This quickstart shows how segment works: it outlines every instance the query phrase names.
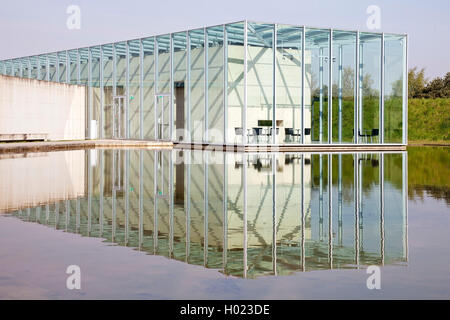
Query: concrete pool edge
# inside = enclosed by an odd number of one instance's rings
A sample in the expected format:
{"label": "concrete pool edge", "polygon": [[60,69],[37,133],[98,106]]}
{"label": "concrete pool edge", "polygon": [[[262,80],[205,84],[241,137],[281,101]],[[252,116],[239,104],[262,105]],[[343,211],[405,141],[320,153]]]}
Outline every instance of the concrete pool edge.
{"label": "concrete pool edge", "polygon": [[226,145],[220,144],[184,143],[165,141],[133,140],[109,139],[102,139],[98,140],[83,140],[61,141],[25,142],[0,143],[0,154],[40,152],[84,149],[119,148],[159,149],[178,149],[228,151],[237,152],[287,152],[291,151],[304,152],[341,152],[394,151],[406,151],[407,145],[388,145],[384,144],[364,145],[328,145],[324,144],[308,145],[299,145],[295,144],[289,145],[285,144],[279,145],[238,145],[230,144]]}
{"label": "concrete pool edge", "polygon": [[0,146],[0,154],[13,153],[41,152],[84,149],[103,148],[134,148],[157,149],[172,149],[174,143],[170,142],[160,141],[136,140],[101,139],[103,140],[84,140],[62,141],[27,142],[1,143]]}

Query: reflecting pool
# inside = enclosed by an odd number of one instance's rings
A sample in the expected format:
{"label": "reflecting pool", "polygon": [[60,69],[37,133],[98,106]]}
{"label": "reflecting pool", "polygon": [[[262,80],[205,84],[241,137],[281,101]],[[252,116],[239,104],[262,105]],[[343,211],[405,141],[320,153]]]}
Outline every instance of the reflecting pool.
{"label": "reflecting pool", "polygon": [[[1,156],[0,161],[0,212],[0,240],[3,244],[0,250],[0,298],[184,298],[286,298],[362,298],[450,297],[450,280],[444,266],[450,259],[442,250],[448,249],[450,235],[439,231],[449,227],[448,151],[444,148],[411,148],[408,152],[386,153],[241,153],[174,149],[168,150],[98,149]],[[66,267],[73,264],[79,265],[83,273],[83,288],[77,292],[65,289]],[[367,266],[378,265],[382,271],[382,290],[367,290]],[[433,169],[440,170],[441,182],[429,181]],[[423,154],[434,152],[427,165],[422,164]],[[424,223],[425,213],[430,220]],[[428,245],[431,240],[440,244]],[[423,209],[424,204],[433,210]],[[434,229],[426,225],[432,222]]]}

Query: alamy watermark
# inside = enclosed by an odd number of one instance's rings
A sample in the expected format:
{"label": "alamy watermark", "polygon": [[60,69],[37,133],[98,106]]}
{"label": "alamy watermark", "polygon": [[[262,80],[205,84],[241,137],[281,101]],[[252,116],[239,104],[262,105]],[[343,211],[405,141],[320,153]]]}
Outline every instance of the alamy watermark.
{"label": "alamy watermark", "polygon": [[366,12],[369,15],[366,21],[366,25],[368,29],[372,30],[376,30],[381,29],[381,10],[379,6],[375,5],[371,5],[367,7]]}
{"label": "alamy watermark", "polygon": [[76,289],[79,290],[81,289],[81,270],[79,266],[77,265],[69,265],[66,270],[66,274],[70,274],[66,281],[66,288],[70,290]]}
{"label": "alamy watermark", "polygon": [[69,30],[77,30],[81,29],[81,11],[80,6],[76,5],[71,5],[67,7],[66,12],[69,15],[66,21],[66,25]]}

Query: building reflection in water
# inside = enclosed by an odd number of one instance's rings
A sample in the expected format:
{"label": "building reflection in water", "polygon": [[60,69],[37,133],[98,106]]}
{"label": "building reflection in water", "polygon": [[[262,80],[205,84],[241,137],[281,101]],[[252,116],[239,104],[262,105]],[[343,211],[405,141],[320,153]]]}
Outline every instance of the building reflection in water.
{"label": "building reflection in water", "polygon": [[[253,278],[263,275],[283,275],[298,271],[350,268],[372,265],[407,263],[407,152],[393,153],[234,153],[185,150],[162,151],[146,150],[90,150],[64,152],[59,154],[83,156],[83,166],[72,166],[62,160],[69,180],[60,185],[75,185],[73,177],[79,177],[82,169],[83,177],[78,179],[83,185],[82,192],[74,188],[57,201],[51,195],[39,200],[32,194],[14,207],[9,206],[6,210],[26,221],[33,221],[59,229],[92,237],[101,237],[110,242],[189,263],[217,269],[228,275]],[[13,169],[7,173],[6,183],[13,183],[16,174]],[[55,163],[48,157],[49,166],[54,167]]]}

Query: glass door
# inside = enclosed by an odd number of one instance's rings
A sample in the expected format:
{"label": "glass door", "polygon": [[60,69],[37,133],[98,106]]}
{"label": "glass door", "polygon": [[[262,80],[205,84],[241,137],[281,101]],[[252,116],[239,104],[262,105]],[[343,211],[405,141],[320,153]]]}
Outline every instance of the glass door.
{"label": "glass door", "polygon": [[170,132],[171,128],[170,117],[170,112],[166,112],[171,108],[171,98],[170,94],[165,93],[155,94],[155,123],[157,124],[155,128],[156,132],[155,133],[156,140],[161,140],[170,141]]}

